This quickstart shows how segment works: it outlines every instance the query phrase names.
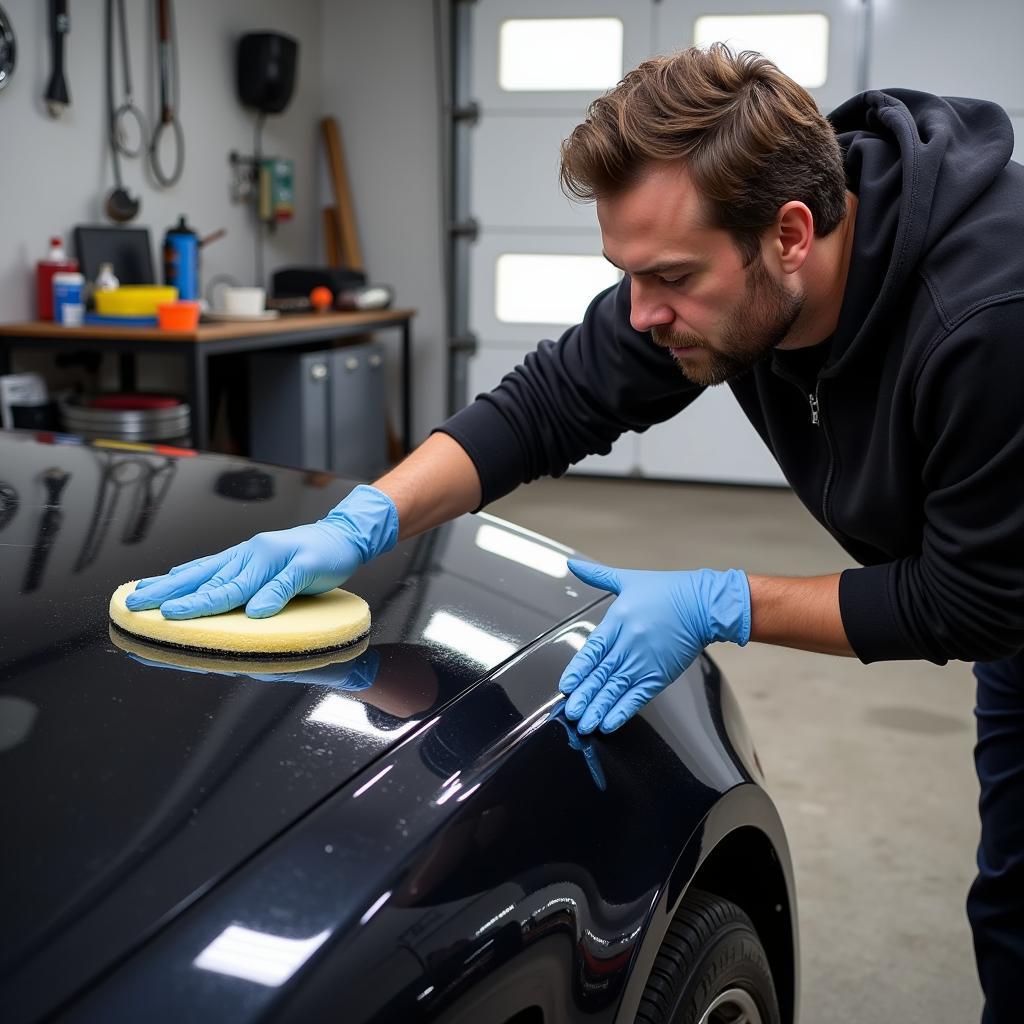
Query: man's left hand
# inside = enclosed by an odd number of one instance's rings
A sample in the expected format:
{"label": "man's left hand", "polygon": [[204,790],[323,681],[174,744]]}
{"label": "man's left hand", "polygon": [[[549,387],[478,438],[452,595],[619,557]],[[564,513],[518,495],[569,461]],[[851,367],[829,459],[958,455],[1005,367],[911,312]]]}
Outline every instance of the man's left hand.
{"label": "man's left hand", "polygon": [[569,568],[582,582],[618,595],[602,621],[564,671],[559,684],[561,692],[571,695],[566,705],[566,716],[577,721],[580,733],[589,733],[599,726],[604,733],[614,731],[682,673],[709,643],[728,640],[744,646],[750,637],[750,592],[746,575],[739,570],[655,571],[620,569],[570,559]]}

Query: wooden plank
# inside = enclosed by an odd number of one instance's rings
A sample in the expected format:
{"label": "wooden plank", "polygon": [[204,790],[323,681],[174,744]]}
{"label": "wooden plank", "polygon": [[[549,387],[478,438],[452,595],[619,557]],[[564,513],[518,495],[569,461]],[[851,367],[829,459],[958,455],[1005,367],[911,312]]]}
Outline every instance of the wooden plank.
{"label": "wooden plank", "polygon": [[322,209],[322,223],[324,238],[325,256],[328,267],[340,267],[340,227],[337,209],[331,205]]}
{"label": "wooden plank", "polygon": [[339,220],[341,245],[340,255],[343,265],[355,270],[364,270],[361,248],[359,242],[352,196],[343,153],[340,129],[336,118],[328,117],[321,120],[321,130],[327,154],[331,181]]}

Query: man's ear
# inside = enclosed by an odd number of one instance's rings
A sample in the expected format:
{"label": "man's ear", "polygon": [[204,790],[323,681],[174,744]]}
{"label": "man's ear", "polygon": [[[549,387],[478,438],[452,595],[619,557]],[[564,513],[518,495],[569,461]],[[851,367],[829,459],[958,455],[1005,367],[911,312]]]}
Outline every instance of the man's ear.
{"label": "man's ear", "polygon": [[792,273],[800,269],[810,252],[814,237],[814,226],[813,215],[807,205],[798,201],[792,201],[785,204],[779,209],[776,219],[774,237],[772,241],[773,253],[778,262],[780,269],[785,273]]}

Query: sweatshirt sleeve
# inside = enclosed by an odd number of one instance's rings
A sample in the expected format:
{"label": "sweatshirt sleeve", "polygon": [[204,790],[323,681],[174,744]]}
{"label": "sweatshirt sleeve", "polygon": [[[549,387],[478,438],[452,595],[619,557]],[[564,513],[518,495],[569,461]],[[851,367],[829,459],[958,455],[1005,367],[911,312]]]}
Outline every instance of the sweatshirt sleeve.
{"label": "sweatshirt sleeve", "polygon": [[840,584],[840,612],[852,649],[863,662],[919,658],[942,664],[951,659],[988,661],[1009,657],[1024,648],[1024,401],[1020,384],[1024,377],[1024,297],[1019,293],[974,314],[939,340],[925,356],[915,386],[914,429],[923,457],[920,485],[925,519],[920,552],[913,556],[844,572]]}
{"label": "sweatshirt sleeve", "polygon": [[685,380],[670,353],[655,345],[647,332],[636,332],[629,323],[629,277],[594,298],[581,324],[570,329],[556,342],[545,340],[491,391],[478,396],[476,400],[437,428],[455,439],[467,452],[481,477],[482,507],[524,483],[545,475],[558,476],[587,455],[608,453],[614,441],[627,430],[642,431],[677,414],[703,390]]}

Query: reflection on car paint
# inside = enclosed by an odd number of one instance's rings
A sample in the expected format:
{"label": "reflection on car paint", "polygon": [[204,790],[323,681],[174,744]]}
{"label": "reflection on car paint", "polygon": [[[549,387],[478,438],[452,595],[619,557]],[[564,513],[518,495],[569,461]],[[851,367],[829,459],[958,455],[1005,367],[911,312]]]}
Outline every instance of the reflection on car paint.
{"label": "reflection on car paint", "polygon": [[440,610],[433,613],[422,633],[423,638],[440,644],[452,651],[483,665],[492,666],[506,660],[516,652],[517,645],[473,624],[460,616],[444,610]]}
{"label": "reflection on car paint", "polygon": [[[203,454],[181,462],[148,534],[129,545],[112,517],[105,546],[80,574],[71,570],[94,494],[71,505],[39,588],[27,596],[0,590],[0,699],[30,700],[39,710],[29,734],[4,754],[15,776],[34,779],[33,787],[4,787],[2,814],[33,826],[8,836],[0,854],[0,877],[17,878],[0,921],[5,1010],[15,1022],[58,1014],[63,1021],[136,1020],[143,1005],[154,1020],[321,1019],[325,993],[344,994],[345,1024],[386,1020],[466,1020],[463,1000],[501,994],[506,966],[538,978],[557,961],[559,1003],[544,1007],[548,1018],[611,1024],[652,921],[663,922],[707,843],[751,818],[730,812],[731,801],[756,788],[730,736],[737,733],[717,670],[706,658],[612,737],[579,737],[563,716],[557,679],[610,603],[539,568],[517,543],[477,543],[481,525],[505,529],[490,517],[468,517],[406,542],[358,571],[347,586],[368,600],[374,616],[362,686],[297,670],[195,671],[136,661],[112,643],[105,605],[117,581],[147,575],[260,532],[316,519],[349,491],[344,481],[267,466],[273,496],[250,502],[218,492],[217,482],[238,460]],[[0,437],[5,479],[23,495],[40,467],[33,442]],[[31,545],[28,516],[12,518],[0,546],[0,576],[22,573]],[[89,486],[98,482],[86,448],[47,447],[46,460]],[[511,537],[545,543],[530,532],[508,527]]]}
{"label": "reflection on car paint", "polygon": [[586,762],[592,778],[596,786],[602,791],[606,789],[606,781],[594,741],[593,735],[580,735],[576,724],[565,717],[566,700],[562,700],[548,713],[548,720],[556,721],[565,730],[569,744],[573,749],[581,752]]}
{"label": "reflection on car paint", "polygon": [[198,968],[269,986],[279,986],[289,979],[329,937],[329,932],[325,931],[305,939],[294,939],[232,924],[220,933],[194,960],[194,965]]}
{"label": "reflection on car paint", "polygon": [[365,689],[374,683],[379,669],[380,655],[376,650],[370,650],[367,636],[345,647],[316,655],[290,657],[217,654],[207,651],[144,640],[110,622],[108,633],[111,642],[135,662],[156,669],[188,672],[201,675],[218,675],[231,678],[246,677],[265,682],[290,682],[321,686],[337,690],[357,691]]}
{"label": "reflection on car paint", "polygon": [[[30,702],[36,710],[32,724],[5,753],[12,776],[34,779],[33,787],[4,787],[4,817],[39,824],[3,846],[0,868],[7,878],[24,876],[18,865],[33,863],[32,874],[10,895],[0,922],[1,960],[18,964],[28,1006],[50,1006],[118,957],[154,921],[187,904],[231,868],[420,726],[493,667],[593,601],[566,597],[551,577],[475,546],[479,520],[469,517],[406,542],[358,571],[347,586],[369,601],[373,618],[370,648],[379,659],[371,686],[350,687],[351,680],[254,667],[199,674],[194,666],[156,667],[157,658],[131,658],[112,641],[107,609],[110,593],[121,580],[152,575],[257,533],[314,520],[343,498],[353,484],[329,476],[261,466],[269,482],[253,502],[217,483],[240,465],[233,457],[77,444],[54,436],[42,444],[25,433],[4,432],[0,439],[5,493],[21,494],[20,516],[8,516],[0,549],[0,578],[21,580],[29,570],[38,524],[23,496],[36,492],[42,468],[69,482],[59,509],[61,531],[48,530],[47,561],[30,594],[0,587],[0,700]],[[131,460],[133,501],[114,501],[103,470]],[[462,748],[448,736],[431,753],[440,765]],[[139,462],[152,463],[153,486],[146,488]]]}
{"label": "reflection on car paint", "polygon": [[552,549],[550,545],[544,545],[528,538],[505,529],[489,524],[479,526],[475,539],[476,546],[483,550],[500,556],[536,570],[557,579],[565,578],[569,572],[565,555]]}

